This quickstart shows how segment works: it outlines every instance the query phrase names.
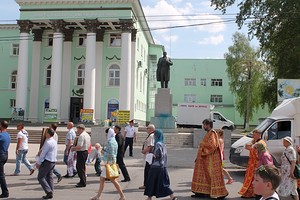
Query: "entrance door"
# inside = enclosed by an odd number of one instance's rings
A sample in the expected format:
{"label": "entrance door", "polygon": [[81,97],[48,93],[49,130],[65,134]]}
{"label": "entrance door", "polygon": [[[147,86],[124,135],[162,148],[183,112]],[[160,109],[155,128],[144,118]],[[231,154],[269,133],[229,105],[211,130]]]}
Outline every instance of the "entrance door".
{"label": "entrance door", "polygon": [[80,109],[83,109],[83,98],[79,97],[71,97],[70,112],[70,121],[76,124],[77,123],[79,122],[80,118]]}

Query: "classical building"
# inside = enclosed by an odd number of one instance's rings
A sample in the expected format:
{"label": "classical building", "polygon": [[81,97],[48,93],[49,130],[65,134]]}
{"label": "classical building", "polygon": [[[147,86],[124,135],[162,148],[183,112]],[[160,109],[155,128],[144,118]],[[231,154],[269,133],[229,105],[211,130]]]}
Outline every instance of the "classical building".
{"label": "classical building", "polygon": [[116,109],[123,110],[131,110],[130,118],[142,121],[146,121],[147,85],[147,73],[148,59],[151,48],[158,49],[153,51],[161,55],[162,47],[155,45],[141,6],[139,0],[59,0],[55,1],[49,0],[15,0],[20,6],[20,18],[15,25],[1,25],[0,34],[2,39],[0,43],[1,47],[7,51],[1,55],[1,60],[6,60],[1,64],[4,68],[2,80],[1,95],[1,100],[5,109],[0,112],[1,118],[9,117],[12,107],[20,108],[25,111],[25,120],[36,122],[43,122],[45,108],[57,109],[57,119],[61,122],[70,121],[78,121],[80,108],[94,110],[94,121],[99,122],[110,117],[112,111]]}

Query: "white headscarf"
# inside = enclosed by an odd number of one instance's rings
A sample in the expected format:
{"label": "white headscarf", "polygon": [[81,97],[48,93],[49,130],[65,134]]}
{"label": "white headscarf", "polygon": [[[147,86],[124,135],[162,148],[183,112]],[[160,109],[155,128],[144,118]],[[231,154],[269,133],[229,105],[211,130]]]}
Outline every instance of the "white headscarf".
{"label": "white headscarf", "polygon": [[115,138],[115,133],[113,129],[111,128],[109,128],[107,135],[107,140],[109,140],[113,138]]}

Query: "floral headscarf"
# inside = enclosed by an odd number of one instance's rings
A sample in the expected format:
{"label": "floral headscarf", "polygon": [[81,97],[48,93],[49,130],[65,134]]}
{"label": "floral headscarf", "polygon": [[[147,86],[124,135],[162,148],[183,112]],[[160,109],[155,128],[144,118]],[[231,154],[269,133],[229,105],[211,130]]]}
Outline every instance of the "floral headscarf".
{"label": "floral headscarf", "polygon": [[160,130],[155,130],[154,136],[155,142],[155,144],[158,142],[164,143],[164,136],[162,131]]}

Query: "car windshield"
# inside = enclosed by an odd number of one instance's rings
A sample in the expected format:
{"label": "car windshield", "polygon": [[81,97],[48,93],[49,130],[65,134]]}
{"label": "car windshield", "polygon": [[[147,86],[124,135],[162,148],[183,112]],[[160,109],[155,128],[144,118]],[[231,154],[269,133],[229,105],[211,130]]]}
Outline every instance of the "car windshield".
{"label": "car windshield", "polygon": [[[274,119],[266,118],[265,120],[258,125],[255,129],[259,130],[263,132],[275,121]],[[253,134],[252,131],[246,136],[252,138],[253,138]]]}

